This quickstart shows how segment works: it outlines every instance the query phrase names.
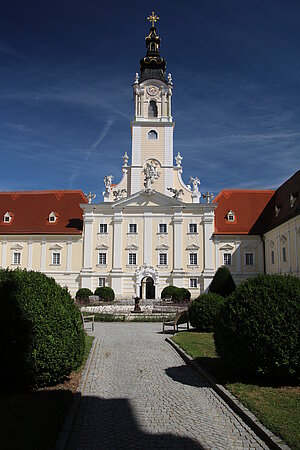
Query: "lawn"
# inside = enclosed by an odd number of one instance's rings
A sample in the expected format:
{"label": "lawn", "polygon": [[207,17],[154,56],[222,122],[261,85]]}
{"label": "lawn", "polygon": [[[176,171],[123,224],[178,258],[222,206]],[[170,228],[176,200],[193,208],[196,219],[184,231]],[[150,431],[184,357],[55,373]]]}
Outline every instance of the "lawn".
{"label": "lawn", "polygon": [[226,369],[222,364],[215,351],[214,341],[212,333],[181,332],[172,338],[176,343],[198,362],[198,364],[213,376],[217,382],[222,384],[246,406],[251,411],[252,411],[261,422],[276,435],[281,437],[293,450],[300,450],[300,388],[287,386],[280,387],[268,386],[262,386],[255,384],[250,384],[236,380],[232,381],[226,374]]}
{"label": "lawn", "polygon": [[[39,389],[33,392],[15,393],[1,394],[0,399],[1,403],[0,412],[1,447],[4,449],[18,449],[27,450],[38,449],[49,450],[55,448],[55,443],[61,430],[66,415],[80,381],[83,365],[79,370],[75,372],[62,384],[48,388]],[[85,361],[89,355],[94,337],[86,336]]]}

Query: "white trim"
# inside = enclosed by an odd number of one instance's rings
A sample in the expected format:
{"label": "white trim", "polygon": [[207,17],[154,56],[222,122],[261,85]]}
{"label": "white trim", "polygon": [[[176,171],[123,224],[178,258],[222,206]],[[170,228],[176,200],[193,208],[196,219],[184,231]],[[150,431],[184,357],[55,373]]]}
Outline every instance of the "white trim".
{"label": "white trim", "polygon": [[71,271],[72,261],[72,237],[69,237],[67,243],[67,262],[66,269],[69,273]]}
{"label": "white trim", "polygon": [[6,267],[7,251],[7,245],[6,236],[3,236],[3,240],[4,239],[2,243],[2,267],[4,268]]}
{"label": "white trim", "polygon": [[152,213],[150,212],[144,212],[143,216],[144,218],[144,246],[143,251],[144,249],[143,263],[144,265],[148,265],[151,263],[152,259]]}
{"label": "white trim", "polygon": [[40,269],[41,271],[45,271],[46,255],[46,239],[44,238],[42,238],[41,245],[41,260]]}
{"label": "white trim", "polygon": [[33,240],[31,237],[28,242],[28,255],[27,268],[28,270],[32,270],[33,253]]}

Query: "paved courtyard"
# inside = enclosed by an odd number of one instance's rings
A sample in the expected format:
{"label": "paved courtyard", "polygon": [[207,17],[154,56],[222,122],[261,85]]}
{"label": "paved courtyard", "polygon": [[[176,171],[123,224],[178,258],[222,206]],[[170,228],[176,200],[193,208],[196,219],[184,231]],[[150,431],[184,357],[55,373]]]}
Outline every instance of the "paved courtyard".
{"label": "paved courtyard", "polygon": [[224,449],[228,450],[239,449],[264,449],[268,448],[229,408],[207,383],[186,366],[174,349],[165,340],[165,335],[161,334],[162,324],[146,323],[96,323],[93,335],[97,338],[94,356],[83,392],[79,410],[72,428],[68,443],[68,449]]}

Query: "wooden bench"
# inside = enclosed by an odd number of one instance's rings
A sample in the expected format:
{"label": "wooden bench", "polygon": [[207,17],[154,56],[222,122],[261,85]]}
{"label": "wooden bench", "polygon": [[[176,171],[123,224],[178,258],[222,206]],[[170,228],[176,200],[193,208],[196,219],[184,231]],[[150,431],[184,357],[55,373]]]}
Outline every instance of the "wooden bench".
{"label": "wooden bench", "polygon": [[82,322],[84,331],[86,328],[85,324],[90,324],[91,326],[91,331],[94,331],[94,320],[95,316],[93,315],[84,315],[81,313]]}
{"label": "wooden bench", "polygon": [[187,326],[187,330],[189,330],[189,322],[188,311],[186,310],[184,311],[183,311],[176,313],[174,320],[170,321],[164,321],[163,324],[163,333],[165,333],[165,327],[170,326],[172,326],[175,334],[176,330],[178,333],[178,329],[179,325],[186,324]]}

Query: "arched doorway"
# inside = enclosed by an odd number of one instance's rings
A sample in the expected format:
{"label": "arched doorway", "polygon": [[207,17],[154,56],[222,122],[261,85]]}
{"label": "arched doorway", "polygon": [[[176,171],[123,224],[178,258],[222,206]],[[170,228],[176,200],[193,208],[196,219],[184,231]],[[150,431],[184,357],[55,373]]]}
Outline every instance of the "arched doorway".
{"label": "arched doorway", "polygon": [[149,277],[144,277],[141,282],[140,289],[140,298],[145,299],[154,299],[155,297],[155,289],[154,282],[153,278]]}

